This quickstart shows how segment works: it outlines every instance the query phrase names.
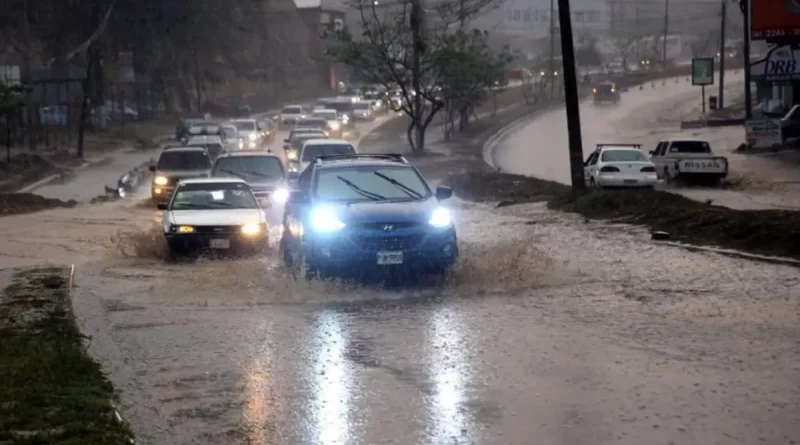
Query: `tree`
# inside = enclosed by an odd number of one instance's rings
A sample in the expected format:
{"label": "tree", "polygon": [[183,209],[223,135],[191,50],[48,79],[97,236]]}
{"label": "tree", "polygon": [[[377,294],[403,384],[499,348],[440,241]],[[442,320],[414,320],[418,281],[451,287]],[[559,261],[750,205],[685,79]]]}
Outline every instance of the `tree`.
{"label": "tree", "polygon": [[[470,63],[479,60],[486,62],[485,58],[465,56],[467,53],[478,54],[474,51],[479,48],[484,55],[485,41],[474,40],[471,33],[464,32],[467,23],[490,4],[493,0],[444,0],[432,5],[423,5],[422,0],[401,0],[386,7],[373,0],[351,0],[349,6],[357,13],[358,21],[354,30],[344,29],[326,50],[327,56],[334,61],[349,65],[361,80],[382,85],[390,90],[399,89],[402,100],[398,111],[403,111],[410,119],[407,135],[412,151],[424,150],[426,130],[436,114],[445,107],[448,98],[465,97],[462,79],[468,76],[466,70],[476,73],[484,68]],[[456,83],[456,87],[444,85],[448,80]]]}

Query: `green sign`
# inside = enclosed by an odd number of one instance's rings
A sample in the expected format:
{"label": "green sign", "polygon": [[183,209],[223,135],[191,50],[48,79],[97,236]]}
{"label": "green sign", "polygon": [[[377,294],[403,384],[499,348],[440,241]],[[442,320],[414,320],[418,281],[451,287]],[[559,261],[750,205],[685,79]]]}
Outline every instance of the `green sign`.
{"label": "green sign", "polygon": [[705,86],[706,85],[714,85],[714,58],[696,58],[692,60],[692,84]]}

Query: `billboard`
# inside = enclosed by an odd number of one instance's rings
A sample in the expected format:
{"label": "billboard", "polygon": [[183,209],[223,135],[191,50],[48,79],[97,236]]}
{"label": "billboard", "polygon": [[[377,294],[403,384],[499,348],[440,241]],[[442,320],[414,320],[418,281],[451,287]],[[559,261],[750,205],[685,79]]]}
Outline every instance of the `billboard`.
{"label": "billboard", "polygon": [[782,39],[800,39],[800,0],[750,0],[750,14],[751,40]]}

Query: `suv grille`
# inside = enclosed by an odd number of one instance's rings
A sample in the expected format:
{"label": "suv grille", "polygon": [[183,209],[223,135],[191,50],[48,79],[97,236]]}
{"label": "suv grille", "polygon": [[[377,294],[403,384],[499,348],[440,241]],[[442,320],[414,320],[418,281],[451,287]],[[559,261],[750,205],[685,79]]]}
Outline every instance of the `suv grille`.
{"label": "suv grille", "polygon": [[419,234],[414,235],[398,236],[360,236],[354,237],[354,241],[363,249],[369,251],[395,251],[412,249],[417,247],[422,240],[423,235]]}
{"label": "suv grille", "polygon": [[405,222],[390,222],[370,223],[366,223],[361,226],[363,229],[383,231],[385,226],[389,225],[394,227],[390,230],[406,229],[415,227],[420,224],[417,222],[403,221]]}

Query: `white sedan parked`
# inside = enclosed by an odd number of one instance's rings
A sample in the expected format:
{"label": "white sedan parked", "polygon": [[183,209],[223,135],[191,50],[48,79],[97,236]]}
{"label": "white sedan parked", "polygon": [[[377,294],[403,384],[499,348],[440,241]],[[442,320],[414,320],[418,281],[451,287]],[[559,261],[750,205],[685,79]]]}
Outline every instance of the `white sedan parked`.
{"label": "white sedan parked", "polygon": [[591,187],[610,188],[616,187],[623,188],[645,187],[650,188],[654,187],[658,180],[655,166],[640,149],[628,147],[603,146],[589,156],[584,165],[584,175],[587,186]]}

